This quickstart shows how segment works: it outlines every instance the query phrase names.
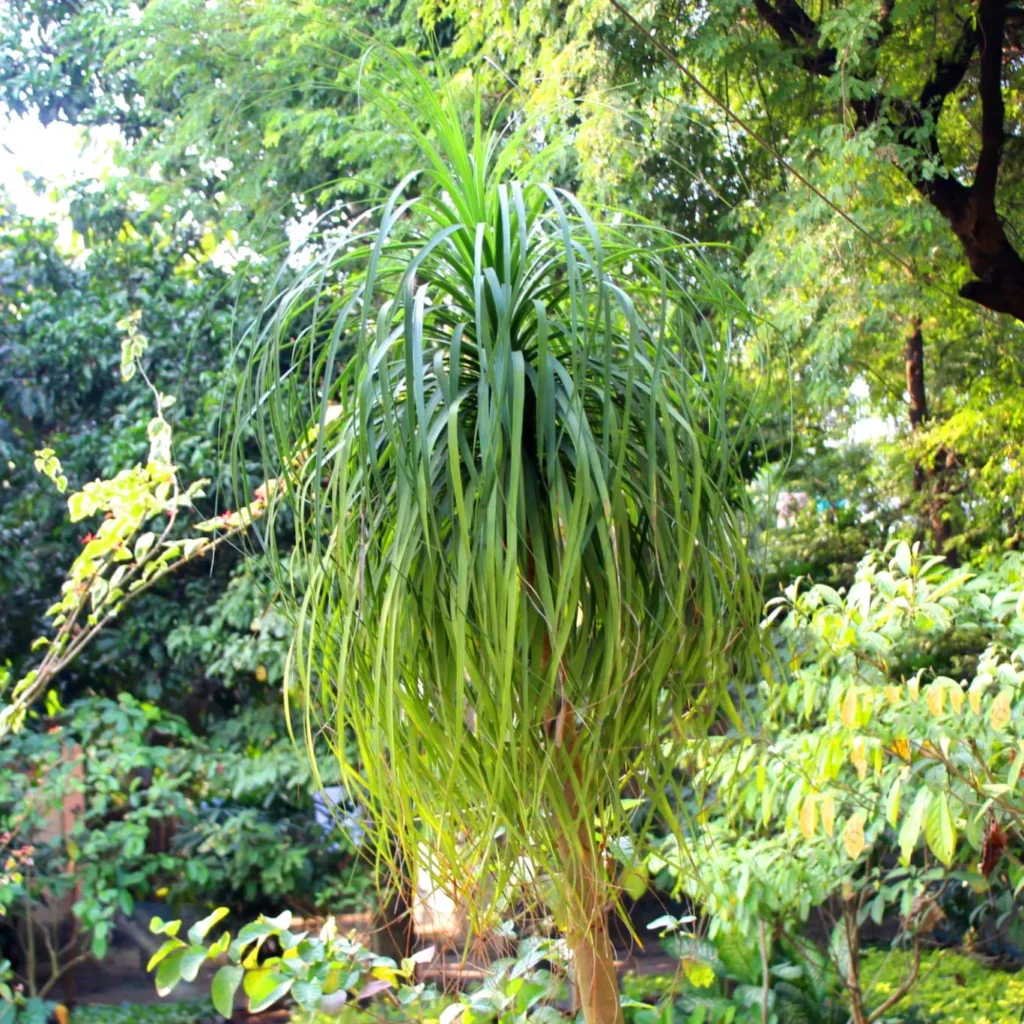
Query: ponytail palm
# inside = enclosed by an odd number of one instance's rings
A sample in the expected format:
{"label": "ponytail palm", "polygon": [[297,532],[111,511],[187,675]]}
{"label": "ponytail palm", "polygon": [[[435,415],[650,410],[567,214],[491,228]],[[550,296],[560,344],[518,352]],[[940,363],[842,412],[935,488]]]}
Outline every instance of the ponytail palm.
{"label": "ponytail palm", "polygon": [[733,300],[693,251],[648,226],[598,224],[573,196],[523,175],[523,144],[483,130],[478,111],[467,142],[457,109],[441,89],[415,79],[415,115],[393,105],[396,125],[416,142],[424,168],[401,183],[383,206],[352,225],[276,299],[255,342],[245,398],[296,525],[298,572],[285,589],[296,617],[289,665],[292,720],[312,751],[326,736],[372,819],[385,854],[396,841],[410,865],[430,846],[432,871],[462,899],[483,901],[479,880],[548,879],[575,954],[583,1008],[589,1021],[620,1019],[604,911],[616,894],[605,866],[605,840],[636,830],[637,796],[662,817],[672,814],[662,795],[683,735],[697,731],[719,702],[729,665],[758,615],[740,524],[727,499],[733,482],[720,367]]}

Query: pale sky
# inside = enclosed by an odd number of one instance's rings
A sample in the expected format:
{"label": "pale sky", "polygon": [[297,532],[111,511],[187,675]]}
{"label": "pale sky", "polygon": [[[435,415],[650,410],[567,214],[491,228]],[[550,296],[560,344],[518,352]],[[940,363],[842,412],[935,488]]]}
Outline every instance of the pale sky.
{"label": "pale sky", "polygon": [[34,217],[43,217],[63,223],[66,217],[66,204],[55,202],[50,196],[38,196],[24,179],[23,171],[38,175],[57,186],[109,172],[113,165],[112,147],[118,136],[116,128],[99,128],[87,133],[84,129],[61,122],[54,122],[44,127],[35,117],[0,118],[0,185],[21,212]]}

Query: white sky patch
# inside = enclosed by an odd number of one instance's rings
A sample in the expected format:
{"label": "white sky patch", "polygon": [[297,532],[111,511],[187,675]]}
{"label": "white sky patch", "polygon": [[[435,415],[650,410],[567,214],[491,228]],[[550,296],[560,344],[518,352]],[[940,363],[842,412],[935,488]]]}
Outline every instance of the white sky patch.
{"label": "white sky patch", "polygon": [[[0,184],[20,212],[31,217],[50,220],[58,224],[61,245],[71,246],[71,229],[67,202],[56,195],[57,189],[83,179],[96,178],[116,172],[113,156],[114,145],[121,138],[115,126],[104,126],[90,131],[62,122],[52,122],[44,127],[35,117],[0,116]],[[38,195],[25,178],[25,172],[37,176],[54,186],[48,194]]]}
{"label": "white sky patch", "polygon": [[[859,415],[847,433],[847,441],[852,444],[868,443],[880,440],[893,440],[897,433],[898,427],[894,418],[874,415]],[[858,407],[866,408],[870,393],[870,388],[865,376],[859,376],[854,380],[849,389],[850,396]]]}
{"label": "white sky patch", "polygon": [[851,397],[862,401],[867,399],[870,395],[870,389],[867,381],[864,376],[860,376],[852,382],[849,391]]}
{"label": "white sky patch", "polygon": [[890,417],[871,416],[862,418],[853,424],[848,433],[848,438],[851,443],[856,444],[880,440],[890,440],[894,439],[897,429],[894,419]]}

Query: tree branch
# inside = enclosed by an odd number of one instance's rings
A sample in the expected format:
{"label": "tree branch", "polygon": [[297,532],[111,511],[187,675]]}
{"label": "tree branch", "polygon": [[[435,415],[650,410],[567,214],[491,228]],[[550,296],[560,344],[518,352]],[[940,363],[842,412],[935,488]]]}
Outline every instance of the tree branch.
{"label": "tree branch", "polygon": [[806,71],[829,78],[835,71],[837,52],[834,47],[820,49],[820,31],[817,24],[795,0],[778,0],[774,5],[766,0],[755,0],[755,7],[762,20],[772,29],[783,44],[801,50],[800,61]]}
{"label": "tree branch", "polygon": [[1006,12],[1006,0],[981,0],[978,13],[978,34],[980,38],[980,75],[979,94],[982,110],[981,147],[974,180],[973,189],[979,201],[989,205],[994,212],[996,187],[1004,137],[1004,102],[1002,90],[1002,73]]}
{"label": "tree branch", "polygon": [[951,53],[947,56],[937,58],[933,73],[921,91],[918,102],[920,108],[931,113],[936,119],[946,99],[961,83],[969,67],[978,44],[978,31],[972,21],[966,20],[961,23],[961,31]]}
{"label": "tree branch", "polygon": [[[916,104],[900,105],[907,126],[899,134],[911,145],[908,135],[923,127],[928,128],[924,147],[935,163],[943,164],[938,138],[938,121],[946,100],[960,85],[968,70],[978,45],[978,31],[970,19],[961,22],[961,31],[950,54],[937,59],[931,76],[923,87]],[[947,171],[945,175],[936,175],[926,178],[915,171],[906,171],[911,183],[950,220],[959,215],[969,198],[969,189]]]}
{"label": "tree branch", "polygon": [[885,1001],[870,1014],[867,1019],[868,1024],[873,1024],[883,1017],[888,1010],[899,1002],[908,994],[915,983],[920,969],[921,957],[921,946],[919,933],[915,932],[914,937],[914,956],[910,970],[900,985],[887,997]]}

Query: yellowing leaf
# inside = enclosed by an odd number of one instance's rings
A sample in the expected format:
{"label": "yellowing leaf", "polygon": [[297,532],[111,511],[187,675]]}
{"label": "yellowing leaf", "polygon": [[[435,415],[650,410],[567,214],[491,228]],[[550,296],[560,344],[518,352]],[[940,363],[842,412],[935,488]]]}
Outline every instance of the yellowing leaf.
{"label": "yellowing leaf", "polygon": [[691,958],[683,958],[682,963],[683,971],[687,980],[696,988],[706,988],[714,982],[715,978],[714,970],[707,962]]}
{"label": "yellowing leaf", "polygon": [[907,686],[908,692],[911,700],[916,701],[918,697],[920,689],[920,680],[916,677],[914,677],[908,681]]}
{"label": "yellowing leaf", "polygon": [[993,729],[998,731],[1003,729],[1010,722],[1012,715],[1009,692],[1003,689],[996,697],[992,705],[990,713],[990,723]]}
{"label": "yellowing leaf", "polygon": [[864,740],[858,737],[853,743],[850,755],[850,761],[855,766],[860,780],[864,780],[866,776],[868,768],[868,762],[866,757]]}
{"label": "yellowing leaf", "polygon": [[843,725],[848,728],[854,728],[857,723],[858,713],[859,707],[857,693],[855,687],[851,687],[843,701],[841,707],[841,720]]}
{"label": "yellowing leaf", "polygon": [[945,692],[945,688],[937,683],[933,683],[928,688],[926,700],[927,705],[930,712],[933,716],[938,717],[942,714],[944,708]]}
{"label": "yellowing leaf", "polygon": [[866,843],[864,832],[864,816],[862,812],[856,812],[847,822],[843,835],[843,845],[848,856],[852,859],[857,859],[865,849]]}
{"label": "yellowing leaf", "polygon": [[899,704],[902,697],[902,691],[898,686],[888,685],[885,688],[885,696],[887,700],[891,705],[896,706]]}
{"label": "yellowing leaf", "polygon": [[822,800],[820,811],[822,824],[825,832],[830,838],[834,832],[835,816],[835,802],[833,796],[827,796]]}
{"label": "yellowing leaf", "polygon": [[976,715],[980,715],[981,711],[981,692],[980,688],[971,687],[967,695],[969,704],[971,709]]}
{"label": "yellowing leaf", "polygon": [[951,706],[955,714],[959,715],[963,707],[964,701],[964,692],[959,685],[949,685],[948,692]]}
{"label": "yellowing leaf", "polygon": [[816,795],[812,793],[806,796],[800,811],[799,820],[800,831],[805,838],[809,839],[813,837],[816,828],[817,818]]}
{"label": "yellowing leaf", "polygon": [[893,751],[902,761],[909,762],[911,758],[911,748],[909,742],[906,738],[898,738],[893,743]]}

